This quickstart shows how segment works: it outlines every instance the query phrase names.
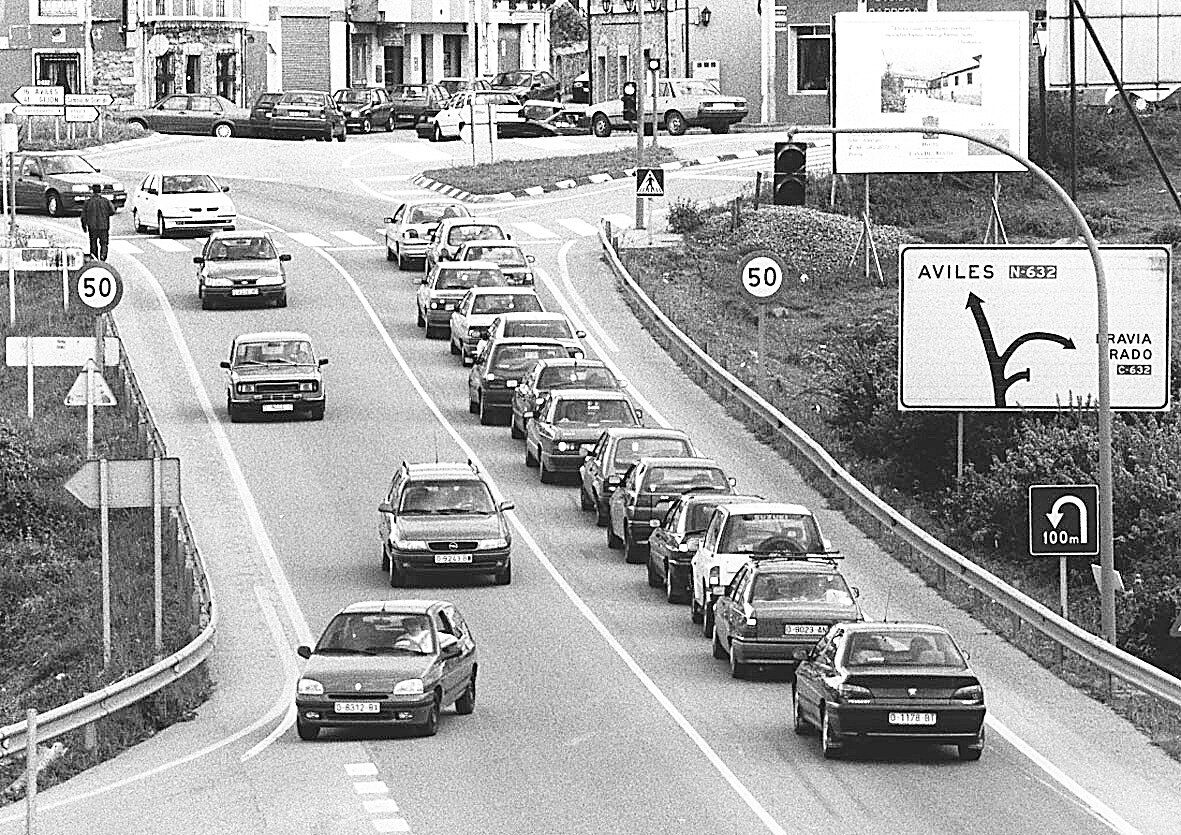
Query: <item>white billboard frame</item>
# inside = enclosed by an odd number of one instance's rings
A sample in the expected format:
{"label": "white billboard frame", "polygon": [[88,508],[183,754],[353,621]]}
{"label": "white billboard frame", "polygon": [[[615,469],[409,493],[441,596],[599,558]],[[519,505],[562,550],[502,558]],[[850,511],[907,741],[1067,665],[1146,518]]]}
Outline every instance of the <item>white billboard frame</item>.
{"label": "white billboard frame", "polygon": [[[1030,25],[1028,12],[935,12],[912,14],[871,14],[843,11],[833,16],[831,123],[834,128],[921,127],[923,123],[970,132],[1003,144],[1024,156],[1028,148],[1028,112]],[[833,139],[833,171],[839,174],[970,172],[1018,172],[1026,169],[1011,157],[964,138],[917,133],[837,135]],[[886,75],[902,92],[886,92]]]}
{"label": "white billboard frame", "polygon": [[[1120,80],[1129,90],[1153,90],[1181,86],[1181,3],[1170,0],[1079,0]],[[1069,89],[1070,83],[1070,0],[1046,0],[1046,82],[1049,89]],[[1115,84],[1086,28],[1083,18],[1076,13],[1074,17],[1075,43],[1075,83],[1077,88],[1097,87],[1113,88]],[[1151,3],[1156,3],[1156,12],[1143,11]],[[1162,13],[1161,6],[1172,6],[1168,13]]]}
{"label": "white billboard frame", "polygon": [[[1098,364],[1096,355],[1097,303],[1093,263],[1086,246],[988,245],[918,245],[900,246],[897,405],[900,411],[996,412],[1053,411],[1079,405],[1098,407]],[[1171,334],[1171,249],[1162,245],[1100,245],[1108,282],[1111,407],[1121,411],[1166,411],[1170,410]]]}

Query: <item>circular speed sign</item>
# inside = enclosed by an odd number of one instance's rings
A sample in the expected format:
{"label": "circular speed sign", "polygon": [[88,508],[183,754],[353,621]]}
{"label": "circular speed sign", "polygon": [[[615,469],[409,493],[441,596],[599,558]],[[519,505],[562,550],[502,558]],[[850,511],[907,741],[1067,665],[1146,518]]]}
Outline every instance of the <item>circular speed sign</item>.
{"label": "circular speed sign", "polygon": [[764,250],[750,253],[739,263],[739,282],[743,290],[751,296],[761,301],[768,300],[781,290],[788,274],[788,266],[784,259],[776,253]]}
{"label": "circular speed sign", "polygon": [[104,262],[96,262],[86,267],[78,274],[76,282],[76,296],[83,306],[98,314],[109,312],[120,302],[123,294],[123,281],[121,276],[113,266]]}

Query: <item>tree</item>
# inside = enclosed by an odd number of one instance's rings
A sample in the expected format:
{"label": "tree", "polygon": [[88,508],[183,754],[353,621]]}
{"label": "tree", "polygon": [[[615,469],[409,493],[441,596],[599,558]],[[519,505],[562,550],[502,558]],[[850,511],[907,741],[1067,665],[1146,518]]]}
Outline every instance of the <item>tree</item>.
{"label": "tree", "polygon": [[582,43],[586,42],[588,35],[587,23],[583,12],[568,0],[557,0],[550,9],[550,19],[551,45],[556,47]]}

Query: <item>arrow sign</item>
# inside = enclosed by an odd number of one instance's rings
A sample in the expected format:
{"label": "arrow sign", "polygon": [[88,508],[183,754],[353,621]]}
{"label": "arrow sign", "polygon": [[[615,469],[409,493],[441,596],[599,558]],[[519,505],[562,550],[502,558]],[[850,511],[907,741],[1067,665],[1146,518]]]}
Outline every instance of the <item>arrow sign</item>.
{"label": "arrow sign", "polygon": [[[107,507],[115,508],[153,507],[152,477],[153,459],[108,460]],[[65,488],[88,508],[98,509],[100,504],[99,487],[99,461],[92,460],[85,463],[65,484]],[[180,462],[178,458],[161,458],[161,502],[163,506],[178,506],[180,502]]]}
{"label": "arrow sign", "polygon": [[60,117],[65,115],[65,108],[61,106],[45,105],[18,105],[13,108],[14,115],[30,117],[33,116],[53,116]]}
{"label": "arrow sign", "polygon": [[[1098,549],[1098,487],[1094,485],[1076,485],[1030,485],[1029,490],[1029,512],[1030,552],[1031,556],[1096,556]],[[1063,510],[1069,506],[1077,512],[1077,523]]]}
{"label": "arrow sign", "polygon": [[64,86],[40,86],[26,85],[18,88],[13,94],[13,98],[21,105],[52,105],[61,106],[65,104]]}
{"label": "arrow sign", "polygon": [[113,104],[113,96],[108,93],[96,93],[94,94],[66,94],[64,97],[64,105],[68,107],[75,106],[80,106],[106,107]]}
{"label": "arrow sign", "polygon": [[64,109],[65,120],[69,123],[88,123],[96,121],[99,115],[99,111],[96,107],[90,106],[66,106]]}
{"label": "arrow sign", "polygon": [[1046,515],[1052,527],[1057,529],[1063,516],[1061,508],[1067,504],[1075,506],[1079,515],[1080,544],[1087,544],[1087,528],[1088,512],[1085,504],[1079,497],[1072,495],[1067,495],[1059,498],[1055,501],[1050,512]]}

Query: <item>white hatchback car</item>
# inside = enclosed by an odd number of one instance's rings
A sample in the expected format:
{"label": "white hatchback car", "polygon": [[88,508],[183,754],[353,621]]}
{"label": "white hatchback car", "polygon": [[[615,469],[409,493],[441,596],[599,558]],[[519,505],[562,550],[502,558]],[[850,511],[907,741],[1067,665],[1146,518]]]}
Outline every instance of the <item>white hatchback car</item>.
{"label": "white hatchback car", "polygon": [[475,124],[477,140],[487,136],[489,122],[499,125],[511,122],[524,122],[521,104],[516,97],[503,91],[483,90],[471,90],[458,93],[450,98],[446,106],[432,118],[429,138],[433,141],[464,138],[471,142],[471,126]]}
{"label": "white hatchback car", "polygon": [[217,229],[234,229],[237,218],[236,206],[228,194],[229,186],[219,184],[207,174],[186,172],[153,172],[146,176],[131,197],[131,210],[133,226],[137,232],[153,230],[161,237],[180,229],[212,230]]}

